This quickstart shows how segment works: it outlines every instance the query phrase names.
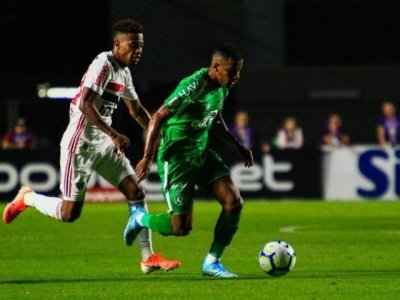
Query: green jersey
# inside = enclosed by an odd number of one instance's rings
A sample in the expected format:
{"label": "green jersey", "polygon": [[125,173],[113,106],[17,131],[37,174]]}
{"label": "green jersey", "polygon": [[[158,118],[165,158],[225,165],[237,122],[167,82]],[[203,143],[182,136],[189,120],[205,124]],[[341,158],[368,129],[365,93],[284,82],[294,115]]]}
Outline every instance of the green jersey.
{"label": "green jersey", "polygon": [[222,109],[224,100],[228,94],[229,88],[215,85],[209,77],[207,68],[202,68],[190,76],[183,79],[173,93],[166,99],[164,103],[172,115],[162,127],[162,138],[159,150],[159,158],[165,159],[171,156],[184,156],[187,160],[201,156],[207,147],[209,130],[212,126],[214,119]]}

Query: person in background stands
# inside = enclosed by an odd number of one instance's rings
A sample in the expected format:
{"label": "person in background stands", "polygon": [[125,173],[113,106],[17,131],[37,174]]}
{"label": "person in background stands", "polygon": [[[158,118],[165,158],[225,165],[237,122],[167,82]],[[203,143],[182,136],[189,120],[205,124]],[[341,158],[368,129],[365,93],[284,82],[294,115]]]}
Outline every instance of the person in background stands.
{"label": "person in background stands", "polygon": [[350,140],[349,136],[343,129],[341,117],[337,114],[333,114],[335,113],[329,115],[328,119],[325,125],[324,131],[323,131],[321,144],[324,146],[337,147],[348,145]]}
{"label": "person in background stands", "polygon": [[35,135],[28,128],[25,119],[21,118],[18,118],[13,129],[9,130],[4,136],[2,140],[2,149],[36,149],[37,145],[37,139]]}
{"label": "person in background stands", "polygon": [[231,128],[230,130],[231,132],[238,140],[243,146],[249,149],[253,149],[254,143],[254,133],[253,129],[249,126],[249,116],[247,112],[240,110],[236,112],[234,119],[234,123]]}
{"label": "person in background stands", "polygon": [[298,126],[296,118],[292,117],[286,117],[283,122],[282,127],[278,130],[275,141],[275,146],[279,149],[298,149],[302,148],[303,144],[303,134],[302,129]]}
{"label": "person in background stands", "polygon": [[398,144],[400,136],[399,137],[400,131],[400,118],[396,114],[396,108],[392,102],[382,102],[382,116],[380,121],[377,126],[377,140],[380,146],[394,146]]}

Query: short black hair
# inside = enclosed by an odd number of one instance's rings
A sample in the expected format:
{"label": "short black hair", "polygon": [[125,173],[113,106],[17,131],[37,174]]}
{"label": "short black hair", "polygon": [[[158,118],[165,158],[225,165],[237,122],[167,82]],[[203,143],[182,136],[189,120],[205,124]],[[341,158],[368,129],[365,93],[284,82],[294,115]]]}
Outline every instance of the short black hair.
{"label": "short black hair", "polygon": [[243,59],[243,57],[239,50],[233,45],[232,44],[224,43],[226,44],[222,44],[216,47],[213,52],[213,55],[217,55],[216,54],[220,55],[226,59],[231,59],[235,61],[239,61]]}
{"label": "short black hair", "polygon": [[113,38],[116,34],[121,33],[133,33],[137,34],[139,33],[143,33],[143,25],[138,22],[132,19],[123,19],[116,22],[115,23],[113,29]]}

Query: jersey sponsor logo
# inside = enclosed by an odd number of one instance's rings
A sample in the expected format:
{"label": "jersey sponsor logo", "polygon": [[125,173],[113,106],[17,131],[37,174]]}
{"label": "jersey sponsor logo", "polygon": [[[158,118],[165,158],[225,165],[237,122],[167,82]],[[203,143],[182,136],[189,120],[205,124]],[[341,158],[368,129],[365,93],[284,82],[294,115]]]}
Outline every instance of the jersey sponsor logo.
{"label": "jersey sponsor logo", "polygon": [[205,128],[209,127],[217,115],[218,111],[219,110],[212,110],[208,116],[201,120],[194,120],[190,123],[191,127],[196,129]]}
{"label": "jersey sponsor logo", "polygon": [[178,92],[178,95],[181,97],[188,96],[193,92],[195,91],[198,85],[198,82],[193,82],[190,84],[184,89]]}
{"label": "jersey sponsor logo", "polygon": [[101,84],[108,75],[110,73],[110,69],[106,64],[101,70],[99,74],[96,79],[95,84],[98,86],[102,85]]}

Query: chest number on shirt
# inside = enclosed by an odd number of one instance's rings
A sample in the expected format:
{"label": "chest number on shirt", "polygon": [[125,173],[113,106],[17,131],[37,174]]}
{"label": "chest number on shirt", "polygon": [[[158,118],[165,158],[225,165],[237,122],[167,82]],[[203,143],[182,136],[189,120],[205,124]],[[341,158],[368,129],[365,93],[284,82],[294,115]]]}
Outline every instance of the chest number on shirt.
{"label": "chest number on shirt", "polygon": [[106,117],[111,117],[111,116],[113,112],[116,107],[117,106],[113,103],[110,103],[104,102],[101,106],[99,110],[100,115]]}

